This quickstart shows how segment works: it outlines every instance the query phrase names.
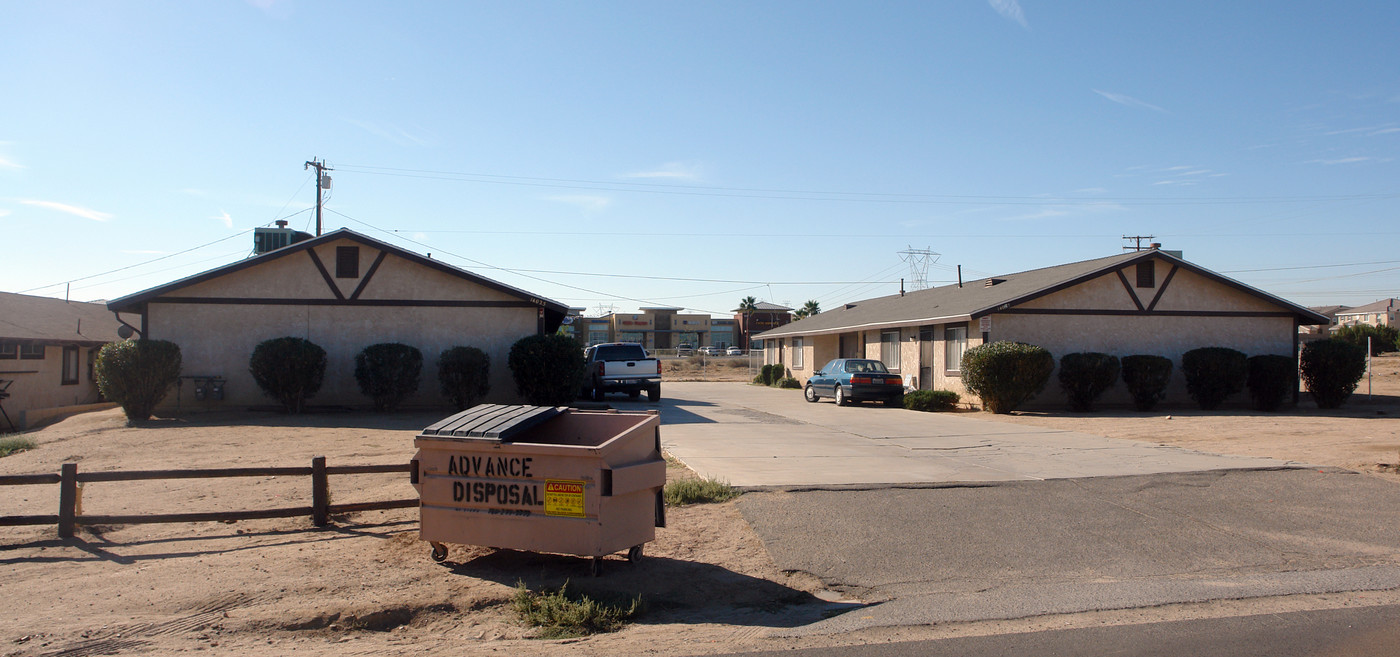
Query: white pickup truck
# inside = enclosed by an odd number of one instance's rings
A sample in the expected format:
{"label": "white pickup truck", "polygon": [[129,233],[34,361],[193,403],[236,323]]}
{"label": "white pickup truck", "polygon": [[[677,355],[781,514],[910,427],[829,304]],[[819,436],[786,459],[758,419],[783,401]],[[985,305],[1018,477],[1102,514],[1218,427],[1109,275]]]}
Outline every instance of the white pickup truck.
{"label": "white pickup truck", "polygon": [[659,360],[648,356],[644,348],[638,343],[604,343],[591,346],[585,350],[586,370],[582,395],[598,402],[608,392],[625,392],[633,399],[638,398],[643,390],[647,391],[648,401],[655,402],[660,400],[661,365]]}

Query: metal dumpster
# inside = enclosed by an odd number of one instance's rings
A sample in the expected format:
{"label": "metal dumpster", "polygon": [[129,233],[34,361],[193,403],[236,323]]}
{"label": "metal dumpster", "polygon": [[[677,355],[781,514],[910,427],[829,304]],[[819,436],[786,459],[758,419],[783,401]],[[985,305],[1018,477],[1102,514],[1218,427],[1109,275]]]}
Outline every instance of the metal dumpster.
{"label": "metal dumpster", "polygon": [[655,539],[655,528],[664,526],[663,490],[667,469],[660,449],[659,412],[590,411],[563,407],[483,404],[449,417],[424,429],[416,438],[411,480],[420,497],[420,539],[431,542],[433,560],[442,561],[447,557],[446,543],[590,556],[590,572],[598,574],[603,556],[627,549],[628,560],[640,560],[644,544]]}

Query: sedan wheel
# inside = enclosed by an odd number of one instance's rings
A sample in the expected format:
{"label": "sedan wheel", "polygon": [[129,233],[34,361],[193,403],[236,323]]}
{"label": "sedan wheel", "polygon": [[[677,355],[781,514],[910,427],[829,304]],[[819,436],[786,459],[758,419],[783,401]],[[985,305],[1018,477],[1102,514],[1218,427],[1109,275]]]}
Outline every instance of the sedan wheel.
{"label": "sedan wheel", "polygon": [[804,394],[806,401],[813,403],[817,402],[819,398],[812,385],[809,384],[805,387]]}
{"label": "sedan wheel", "polygon": [[839,385],[835,389],[835,399],[838,406],[845,406],[849,405],[850,401],[842,389]]}

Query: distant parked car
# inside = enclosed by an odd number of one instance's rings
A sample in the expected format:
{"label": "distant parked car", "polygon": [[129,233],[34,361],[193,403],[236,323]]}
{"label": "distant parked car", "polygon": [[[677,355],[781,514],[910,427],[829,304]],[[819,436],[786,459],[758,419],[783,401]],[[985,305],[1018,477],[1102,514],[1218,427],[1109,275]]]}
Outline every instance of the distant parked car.
{"label": "distant parked car", "polygon": [[816,402],[822,397],[833,397],[838,405],[848,405],[853,402],[872,400],[882,401],[888,406],[902,406],[904,391],[902,376],[889,372],[882,361],[868,359],[836,359],[829,362],[809,378],[804,388],[804,394],[807,402]]}
{"label": "distant parked car", "polygon": [[719,348],[714,346],[705,346],[700,349],[700,354],[707,356],[718,356],[722,354]]}
{"label": "distant parked car", "polygon": [[685,357],[693,355],[694,351],[694,345],[687,343],[680,343],[677,348],[677,357]]}
{"label": "distant parked car", "polygon": [[731,356],[740,356],[744,355],[744,351],[736,346],[731,346],[726,350],[726,355]]}

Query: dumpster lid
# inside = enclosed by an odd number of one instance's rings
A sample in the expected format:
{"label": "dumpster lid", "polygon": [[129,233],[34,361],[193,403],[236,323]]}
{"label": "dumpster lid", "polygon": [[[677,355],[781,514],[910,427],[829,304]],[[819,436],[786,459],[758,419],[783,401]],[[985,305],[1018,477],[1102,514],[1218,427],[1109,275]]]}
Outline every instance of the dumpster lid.
{"label": "dumpster lid", "polygon": [[481,404],[444,419],[424,429],[420,435],[428,436],[470,438],[503,441],[509,441],[512,437],[555,417],[565,411],[566,407],[519,405]]}

